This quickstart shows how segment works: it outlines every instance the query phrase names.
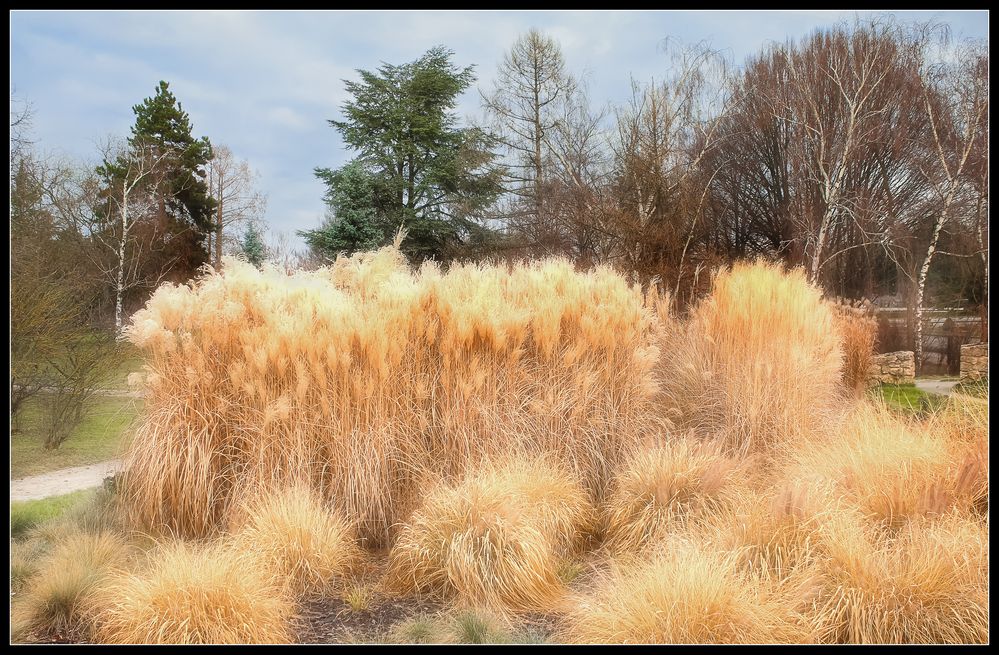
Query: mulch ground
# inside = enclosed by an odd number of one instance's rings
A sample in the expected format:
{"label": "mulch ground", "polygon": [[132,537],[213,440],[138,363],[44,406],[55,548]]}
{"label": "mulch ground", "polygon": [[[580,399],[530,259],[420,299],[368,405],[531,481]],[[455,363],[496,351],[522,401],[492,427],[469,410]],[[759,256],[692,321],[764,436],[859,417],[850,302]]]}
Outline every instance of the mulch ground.
{"label": "mulch ground", "polygon": [[355,610],[339,597],[319,600],[304,601],[300,607],[296,642],[306,644],[337,643],[372,640],[384,635],[394,626],[409,618],[424,615],[434,615],[444,608],[440,605],[431,601],[408,598],[397,599],[381,598],[373,599],[367,609]]}

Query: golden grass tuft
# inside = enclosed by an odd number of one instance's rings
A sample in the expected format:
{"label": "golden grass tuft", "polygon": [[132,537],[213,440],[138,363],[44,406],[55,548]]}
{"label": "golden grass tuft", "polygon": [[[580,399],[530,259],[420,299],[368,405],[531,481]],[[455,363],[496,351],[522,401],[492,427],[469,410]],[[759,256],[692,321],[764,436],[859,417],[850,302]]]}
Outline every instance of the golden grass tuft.
{"label": "golden grass tuft", "polygon": [[746,489],[747,472],[744,462],[725,455],[716,442],[701,442],[688,438],[676,438],[655,447],[636,449],[622,465],[616,477],[606,504],[606,545],[613,552],[625,552],[655,544],[670,533],[692,521],[702,521],[734,502]]}
{"label": "golden grass tuft", "polygon": [[895,535],[888,535],[860,522],[830,524],[821,534],[827,557],[823,563],[823,584],[812,615],[818,635],[825,643],[985,643],[988,639],[988,531],[981,523],[958,512],[952,512],[943,517],[911,520]]}
{"label": "golden grass tuft", "polygon": [[31,577],[37,573],[42,547],[40,543],[36,540],[21,541],[11,540],[9,553],[10,565],[10,588],[12,595],[19,594]]}
{"label": "golden grass tuft", "polygon": [[676,537],[667,541],[651,559],[615,565],[590,593],[576,598],[567,613],[564,640],[571,643],[606,644],[799,643],[808,635],[796,620],[792,601],[764,579],[747,574],[740,568],[738,553],[720,551],[707,544]]}
{"label": "golden grass tuft", "polygon": [[443,485],[434,490],[404,526],[389,556],[388,585],[398,591],[434,594],[464,604],[479,605],[499,610],[548,610],[565,592],[559,574],[561,563],[593,522],[585,491],[572,476],[539,460],[529,461],[518,460],[504,465],[486,466],[454,486]]}
{"label": "golden grass tuft", "polygon": [[844,387],[856,395],[860,395],[868,388],[868,380],[873,362],[878,331],[877,321],[873,314],[871,305],[867,301],[850,303],[843,301],[832,305],[835,326],[842,339],[844,358],[843,375],[842,379]]}
{"label": "golden grass tuft", "polygon": [[945,440],[951,450],[954,460],[958,463],[955,478],[955,495],[969,499],[972,510],[984,519],[988,515],[989,432],[988,402],[964,396],[951,396],[943,406],[929,418],[926,430]]}
{"label": "golden grass tuft", "polygon": [[804,446],[793,456],[792,477],[814,479],[834,484],[838,493],[870,518],[888,528],[897,529],[910,518],[927,514],[943,514],[953,506],[968,510],[976,501],[978,472],[967,467],[961,472],[962,463],[956,460],[944,439],[928,430],[922,424],[903,421],[881,407],[863,404],[852,411],[833,439]]}
{"label": "golden grass tuft", "polygon": [[339,581],[350,573],[362,558],[362,550],[357,546],[353,528],[347,520],[338,513],[325,507],[307,486],[299,484],[274,493],[268,493],[245,504],[231,526],[234,532],[231,543],[235,551],[249,553],[259,558],[261,565],[288,585],[290,591],[296,595],[328,595],[334,592]]}
{"label": "golden grass tuft", "polygon": [[194,546],[175,540],[153,550],[145,567],[135,573],[117,575],[108,580],[90,602],[95,627],[94,635],[97,642],[111,644],[283,644],[292,642],[290,623],[295,608],[292,601],[279,581],[259,568],[254,558],[240,556],[220,543],[203,546]]}
{"label": "golden grass tuft", "polygon": [[107,577],[125,564],[129,556],[129,546],[120,536],[105,532],[96,534],[77,532],[66,536],[63,540],[53,546],[38,564],[37,570],[26,586],[19,608],[19,612],[25,625],[40,632],[70,634],[79,637],[88,637],[91,626],[91,618],[86,607]]}
{"label": "golden grass tuft", "polygon": [[690,319],[678,329],[662,331],[660,378],[667,404],[675,413],[679,427],[692,429],[700,436],[719,439],[729,449],[741,453],[769,453],[822,430],[840,404],[843,352],[829,305],[821,299],[820,289],[808,283],[801,268],[787,271],[776,265],[759,262],[738,263],[716,275],[711,294],[694,307]]}
{"label": "golden grass tuft", "polygon": [[819,553],[816,534],[824,523],[837,519],[840,514],[850,510],[843,507],[831,485],[812,481],[791,480],[781,482],[765,491],[747,493],[707,521],[705,533],[718,548],[739,553],[740,561],[747,570],[779,583],[799,584],[812,576]]}
{"label": "golden grass tuft", "polygon": [[655,413],[656,385],[650,374],[659,352],[652,342],[653,311],[644,305],[642,292],[608,267],[578,273],[567,260],[552,260],[514,265],[456,264],[443,273],[433,262],[411,271],[397,250],[390,248],[339,259],[333,267],[291,274],[227,259],[223,268],[187,286],[163,285],[134,317],[127,335],[146,354],[145,411],[125,460],[129,473],[123,490],[125,514],[133,526],[201,537],[218,532],[249,490],[284,487],[292,476],[306,477],[319,496],[357,521],[360,536],[373,546],[390,544],[394,528],[417,506],[421,472],[455,480],[484,460],[529,446],[548,454],[580,476],[593,499],[601,498],[617,459],[645,432],[660,430],[664,422]]}

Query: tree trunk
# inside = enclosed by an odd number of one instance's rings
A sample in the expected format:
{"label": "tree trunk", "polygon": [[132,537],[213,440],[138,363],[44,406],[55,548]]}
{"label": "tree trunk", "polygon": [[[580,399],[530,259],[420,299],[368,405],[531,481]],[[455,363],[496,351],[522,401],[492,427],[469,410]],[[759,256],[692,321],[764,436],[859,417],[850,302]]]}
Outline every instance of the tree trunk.
{"label": "tree trunk", "polygon": [[947,215],[953,196],[953,191],[946,199],[933,231],[929,245],[919,273],[916,292],[915,341],[915,366],[917,375],[921,374],[922,366],[923,345],[922,340],[923,306],[926,282],[930,265],[936,249],[940,233],[946,221]]}
{"label": "tree trunk", "polygon": [[541,157],[543,133],[542,129],[540,111],[540,91],[539,64],[535,61],[534,72],[534,86],[533,90],[534,100],[534,159],[535,177],[534,184],[536,217],[540,220],[542,216],[542,161]]}
{"label": "tree trunk", "polygon": [[220,179],[219,186],[219,190],[217,216],[215,242],[215,263],[214,265],[217,271],[221,266],[222,247],[223,217],[222,183]]}
{"label": "tree trunk", "polygon": [[125,246],[127,240],[128,226],[127,212],[128,198],[127,185],[123,185],[123,196],[121,212],[122,216],[122,233],[119,240],[118,257],[118,265],[116,285],[116,295],[115,328],[116,335],[121,335],[122,327],[123,294],[124,282]]}

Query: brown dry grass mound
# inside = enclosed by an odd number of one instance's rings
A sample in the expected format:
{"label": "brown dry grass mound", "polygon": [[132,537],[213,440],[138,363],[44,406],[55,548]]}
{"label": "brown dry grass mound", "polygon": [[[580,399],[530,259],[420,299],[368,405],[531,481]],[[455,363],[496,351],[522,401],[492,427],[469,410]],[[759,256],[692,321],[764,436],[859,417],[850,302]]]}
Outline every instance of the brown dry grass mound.
{"label": "brown dry grass mound", "polygon": [[500,610],[550,610],[565,591],[558,574],[561,560],[572,552],[584,533],[592,527],[593,515],[585,492],[572,476],[542,461],[519,459],[501,466],[486,466],[457,485],[438,487],[407,522],[390,554],[388,584],[398,591],[434,594],[466,604],[483,605]]}
{"label": "brown dry grass mound", "polygon": [[254,558],[241,556],[221,543],[198,547],[174,540],[152,551],[145,567],[133,574],[122,574],[111,578],[91,600],[91,612],[95,618],[95,641],[108,644],[282,644],[291,642],[290,621],[293,615],[294,604],[279,581],[259,568]]}
{"label": "brown dry grass mound", "polygon": [[806,639],[807,633],[796,620],[794,609],[795,599],[787,597],[765,579],[745,573],[740,567],[738,553],[720,551],[706,543],[677,537],[664,542],[660,551],[649,561],[635,561],[615,566],[590,594],[577,597],[568,612],[564,639],[572,643],[611,644],[796,643]]}
{"label": "brown dry grass mound", "polygon": [[236,552],[245,553],[259,559],[259,564],[287,584],[290,592],[296,595],[327,595],[333,593],[340,581],[354,569],[364,556],[356,543],[354,530],[345,518],[323,506],[307,486],[299,484],[275,493],[268,493],[246,504],[240,513],[231,546]]}

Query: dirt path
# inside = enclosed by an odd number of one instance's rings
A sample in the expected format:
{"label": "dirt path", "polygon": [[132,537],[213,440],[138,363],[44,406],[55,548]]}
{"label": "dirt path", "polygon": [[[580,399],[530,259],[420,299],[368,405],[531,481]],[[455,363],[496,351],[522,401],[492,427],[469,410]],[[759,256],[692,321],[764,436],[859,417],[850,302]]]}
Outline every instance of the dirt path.
{"label": "dirt path", "polygon": [[[101,396],[122,397],[141,398],[145,397],[143,393],[139,391],[135,391],[124,389],[94,389],[94,393]],[[38,391],[46,393],[52,393],[58,390],[51,387],[40,387]],[[21,389],[21,385],[13,385],[13,389]]]}
{"label": "dirt path", "polygon": [[94,487],[100,486],[105,478],[114,474],[120,468],[121,460],[112,460],[94,464],[63,469],[10,481],[10,501],[34,500]]}

